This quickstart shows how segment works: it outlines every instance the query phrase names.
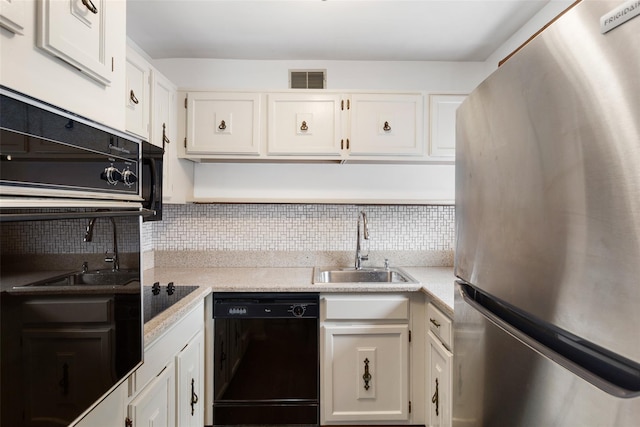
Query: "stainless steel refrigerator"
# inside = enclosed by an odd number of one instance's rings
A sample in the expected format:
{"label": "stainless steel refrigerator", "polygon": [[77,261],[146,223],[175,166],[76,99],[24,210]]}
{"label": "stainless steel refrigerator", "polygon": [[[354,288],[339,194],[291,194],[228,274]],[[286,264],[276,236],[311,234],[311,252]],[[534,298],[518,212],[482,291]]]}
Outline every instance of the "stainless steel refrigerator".
{"label": "stainless steel refrigerator", "polygon": [[456,296],[454,309],[453,426],[466,426],[640,426],[640,15],[640,1],[582,1],[542,32],[475,89],[458,110],[456,158]]}

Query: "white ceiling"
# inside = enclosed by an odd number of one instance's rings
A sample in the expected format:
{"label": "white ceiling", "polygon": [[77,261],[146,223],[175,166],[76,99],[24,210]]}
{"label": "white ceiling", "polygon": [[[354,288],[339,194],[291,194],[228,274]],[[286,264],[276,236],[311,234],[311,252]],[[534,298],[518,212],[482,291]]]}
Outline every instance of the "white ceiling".
{"label": "white ceiling", "polygon": [[415,0],[411,1],[351,0],[299,0],[295,1],[249,0],[222,1],[214,0],[127,0],[127,35],[152,58],[197,58],[279,60],[372,60],[411,61],[483,61],[544,6],[550,0]]}

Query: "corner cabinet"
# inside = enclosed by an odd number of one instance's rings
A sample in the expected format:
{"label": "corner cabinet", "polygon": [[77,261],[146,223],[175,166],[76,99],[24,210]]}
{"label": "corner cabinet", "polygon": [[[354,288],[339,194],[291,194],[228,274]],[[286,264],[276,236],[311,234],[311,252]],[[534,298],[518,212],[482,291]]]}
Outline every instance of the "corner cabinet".
{"label": "corner cabinet", "polygon": [[451,320],[433,305],[430,302],[427,306],[427,318],[429,330],[427,340],[427,355],[429,362],[427,384],[428,412],[427,417],[429,427],[450,427],[452,423],[452,373],[453,355],[451,350],[452,336]]}
{"label": "corner cabinet", "polygon": [[187,427],[204,425],[204,304],[201,302],[173,325],[168,331],[148,345],[145,349],[145,363],[129,378],[129,403],[127,409],[127,424],[136,427],[142,426],[167,427]]}
{"label": "corner cabinet", "polygon": [[411,405],[409,397],[410,335],[410,300],[408,296],[400,295],[335,295],[321,296],[321,425],[346,424],[407,424],[410,420]]}

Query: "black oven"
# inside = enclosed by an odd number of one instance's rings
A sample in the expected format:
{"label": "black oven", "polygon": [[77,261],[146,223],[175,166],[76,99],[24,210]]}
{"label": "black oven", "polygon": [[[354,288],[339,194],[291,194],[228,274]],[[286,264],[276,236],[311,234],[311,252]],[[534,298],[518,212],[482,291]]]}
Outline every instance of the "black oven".
{"label": "black oven", "polygon": [[140,192],[140,140],[0,86],[0,425],[13,427],[74,425],[143,362],[143,325],[140,240],[142,217],[150,212],[142,207]]}
{"label": "black oven", "polygon": [[319,426],[319,314],[318,295],[309,293],[215,293],[213,298],[214,336],[214,383],[213,426]]}

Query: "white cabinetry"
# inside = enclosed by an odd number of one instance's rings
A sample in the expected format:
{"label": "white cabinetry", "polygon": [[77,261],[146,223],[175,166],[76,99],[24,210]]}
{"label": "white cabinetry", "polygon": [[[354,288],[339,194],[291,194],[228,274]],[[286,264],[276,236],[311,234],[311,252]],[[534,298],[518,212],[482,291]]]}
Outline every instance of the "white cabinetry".
{"label": "white cabinetry", "polygon": [[125,93],[126,123],[126,130],[135,134],[149,141],[150,105],[151,107],[151,82],[150,78],[151,72],[151,67],[148,62],[131,48],[127,47],[126,70],[126,89]]}
{"label": "white cabinetry", "polygon": [[444,160],[452,160],[455,156],[455,146],[456,138],[455,134],[456,126],[456,113],[457,109],[467,96],[465,95],[430,95],[430,133],[429,156],[435,158],[441,158]]}
{"label": "white cabinetry", "polygon": [[260,95],[255,93],[194,92],[188,92],[187,97],[187,134],[185,144],[186,156],[198,158],[202,156],[217,155],[256,156],[261,153],[260,126]]}
{"label": "white cabinetry", "polygon": [[168,202],[172,201],[174,194],[174,171],[179,168],[179,164],[177,148],[177,129],[176,106],[176,88],[171,82],[158,72],[152,70],[152,107],[150,141],[153,144],[159,147],[163,147],[165,151],[163,166],[163,199]]}
{"label": "white cabinetry", "polygon": [[171,427],[176,426],[174,413],[175,409],[175,376],[173,363],[169,362],[148,385],[145,389],[136,396],[131,402],[128,407],[128,418],[133,426]]}
{"label": "white cabinetry", "polygon": [[161,336],[145,347],[145,363],[129,378],[129,395],[128,418],[133,422],[133,426],[149,425],[166,427],[177,426],[204,426],[204,344],[203,340],[204,320],[204,303],[199,303],[196,307],[186,314]]}
{"label": "white cabinetry", "polygon": [[22,0],[0,0],[0,26],[1,26],[16,34],[23,34],[25,22],[25,2]]}
{"label": "white cabinetry", "polygon": [[280,93],[282,94],[268,94],[269,105],[268,112],[268,154],[273,155],[326,155],[339,157],[341,152],[340,140],[342,133],[341,96],[337,94],[308,94]]}
{"label": "white cabinetry", "polygon": [[429,362],[427,383],[428,415],[429,426],[436,427],[450,427],[452,422],[452,362],[453,356],[451,350],[452,337],[451,320],[433,305],[428,303],[427,310],[427,318],[429,330],[427,341],[427,353]]}
{"label": "white cabinetry", "polygon": [[408,297],[400,295],[326,295],[321,297],[321,424],[341,424],[345,423],[376,424],[391,422],[405,424],[410,421],[409,380],[409,313],[410,301]]}
{"label": "white cabinetry", "polygon": [[107,0],[95,0],[83,2],[76,0],[40,0],[38,4],[38,21],[39,29],[37,43],[40,48],[72,65],[100,83],[106,86],[110,85],[112,72],[112,58],[109,53],[111,49],[109,33],[119,30],[111,20],[110,9],[112,3]]}
{"label": "white cabinetry", "polygon": [[423,96],[419,94],[352,94],[350,104],[350,141],[349,156],[424,156],[423,123]]}

